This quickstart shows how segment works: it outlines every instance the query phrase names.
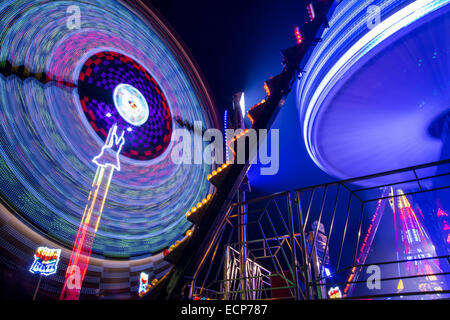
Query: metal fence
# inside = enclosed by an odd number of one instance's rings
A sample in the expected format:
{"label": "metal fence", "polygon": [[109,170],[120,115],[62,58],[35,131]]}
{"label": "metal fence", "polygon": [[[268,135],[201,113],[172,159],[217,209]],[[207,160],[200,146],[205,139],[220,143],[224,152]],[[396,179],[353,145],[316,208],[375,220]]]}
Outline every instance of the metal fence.
{"label": "metal fence", "polygon": [[[450,160],[446,160],[384,173],[284,192],[233,204],[230,208],[217,235],[191,283],[191,297],[201,297],[215,299],[320,299],[340,298],[349,299],[438,299],[450,297]],[[252,266],[258,266],[263,273],[252,272]],[[234,265],[231,270],[230,249],[233,253]]]}

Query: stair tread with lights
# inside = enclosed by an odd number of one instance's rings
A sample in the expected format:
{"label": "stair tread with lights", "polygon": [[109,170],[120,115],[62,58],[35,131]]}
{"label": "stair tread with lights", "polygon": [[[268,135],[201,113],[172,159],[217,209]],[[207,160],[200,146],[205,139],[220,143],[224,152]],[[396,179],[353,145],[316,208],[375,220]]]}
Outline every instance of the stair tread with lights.
{"label": "stair tread with lights", "polygon": [[178,262],[183,253],[185,248],[186,248],[187,244],[190,240],[190,236],[186,236],[183,240],[178,243],[180,244],[175,244],[173,248],[165,250],[164,255],[164,260],[170,263],[175,264]]}

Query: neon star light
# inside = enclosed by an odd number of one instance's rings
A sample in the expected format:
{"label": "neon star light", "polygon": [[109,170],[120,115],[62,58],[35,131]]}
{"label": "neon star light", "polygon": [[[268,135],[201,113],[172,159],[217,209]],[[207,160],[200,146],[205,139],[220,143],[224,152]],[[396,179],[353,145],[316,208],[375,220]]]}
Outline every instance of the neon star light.
{"label": "neon star light", "polygon": [[120,136],[118,134],[118,129],[117,125],[113,125],[109,131],[105,144],[102,148],[100,154],[95,157],[92,161],[98,165],[88,198],[88,202],[85,208],[74,245],[69,264],[66,272],[64,286],[59,300],[78,300],[80,296],[81,288],[88,267],[93,244],[99,225],[102,213],[113,174],[115,170],[120,170],[120,166],[119,155],[125,142],[123,130]]}
{"label": "neon star light", "polygon": [[[111,138],[108,137],[105,144],[102,148],[100,154],[93,158],[93,162],[98,166],[103,168],[110,167],[116,170],[120,171],[120,165],[119,156],[124,143],[125,142],[124,137],[124,130],[119,138],[117,135],[117,125],[114,125],[111,129],[109,135],[111,135]],[[115,161],[111,163],[112,157],[108,157],[108,152],[110,156],[113,153]],[[117,151],[114,151],[113,147],[117,147]]]}
{"label": "neon star light", "polygon": [[56,273],[60,257],[61,249],[52,249],[45,247],[38,247],[34,256],[34,260],[29,270],[32,274],[39,274],[47,276],[51,275]]}

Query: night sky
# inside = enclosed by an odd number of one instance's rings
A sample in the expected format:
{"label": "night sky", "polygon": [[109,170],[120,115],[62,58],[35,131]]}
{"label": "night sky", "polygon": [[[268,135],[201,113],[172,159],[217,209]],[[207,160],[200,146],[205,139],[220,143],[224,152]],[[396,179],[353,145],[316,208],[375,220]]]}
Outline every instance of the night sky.
{"label": "night sky", "polygon": [[[207,79],[222,115],[225,108],[230,106],[232,93],[244,90],[247,109],[261,100],[266,95],[263,86],[264,81],[282,71],[280,50],[295,44],[294,29],[296,25],[301,25],[305,18],[306,14],[304,1],[273,1],[268,0],[258,1],[251,0],[241,1],[212,1],[152,0],[148,2],[159,11],[184,41]],[[273,127],[280,129],[280,162],[278,175],[261,177],[259,167],[255,164],[249,171],[252,190],[252,196],[317,184],[337,180],[325,173],[311,160],[306,150],[301,132],[298,114],[295,103],[295,89],[289,96]]]}
{"label": "night sky", "polygon": [[[266,94],[263,87],[264,81],[282,71],[280,50],[295,45],[294,28],[306,20],[305,0],[229,0],[225,1],[203,0],[144,0],[160,13],[185,43],[204,75],[210,87],[221,116],[226,108],[230,108],[232,95],[238,91],[245,91],[247,109],[262,100]],[[339,254],[341,268],[349,266],[358,252],[359,234],[363,236],[372,228],[372,219],[380,202],[370,201],[362,204],[356,197],[350,199],[348,190],[338,185],[315,190],[315,194],[309,191],[299,192],[298,201],[300,212],[308,212],[305,231],[312,231],[312,221],[320,219],[329,233],[330,241],[329,248],[332,273]],[[278,174],[271,176],[260,176],[260,165],[253,165],[249,172],[252,191],[247,197],[252,198],[264,195],[339,180],[324,172],[313,162],[306,151],[297,109],[295,85],[272,127],[280,130],[279,167]],[[39,278],[27,271],[31,254],[27,253],[20,257],[20,252],[27,252],[29,244],[21,241],[17,252],[10,251],[15,246],[7,247],[3,244],[15,241],[15,235],[9,231],[10,226],[8,220],[0,229],[3,243],[0,247],[0,299],[15,299],[30,300]],[[449,189],[445,187],[437,191],[410,196],[411,205],[420,215],[424,225],[441,255],[447,254],[447,248],[440,236],[441,229],[433,220],[439,207],[449,212]],[[380,213],[384,215],[366,264],[398,259],[397,237],[402,234],[397,227],[400,216],[392,210],[389,201],[385,200]],[[279,217],[288,214],[287,207],[292,205],[293,213],[297,212],[293,201],[280,202],[286,198],[280,197],[271,202],[264,202],[264,216],[260,225],[249,223],[248,231],[249,239],[261,238],[258,227],[264,228],[268,238],[277,232],[269,230],[269,226],[281,230],[278,234],[288,234],[286,224]],[[387,277],[395,277],[399,273],[394,263],[386,266]],[[346,281],[349,269],[330,281]],[[108,268],[103,268],[99,280],[108,285],[105,275],[109,273]],[[250,212],[255,213],[260,203],[249,204]],[[390,283],[389,291],[396,292],[397,281]],[[293,217],[293,225],[299,226],[298,217]],[[65,269],[59,268],[59,276],[63,276]],[[44,300],[46,295],[42,294],[37,300]],[[42,289],[47,285],[44,279]],[[443,185],[448,185],[448,181],[444,181]],[[247,119],[247,127],[251,126]],[[11,227],[12,231],[19,233]]]}

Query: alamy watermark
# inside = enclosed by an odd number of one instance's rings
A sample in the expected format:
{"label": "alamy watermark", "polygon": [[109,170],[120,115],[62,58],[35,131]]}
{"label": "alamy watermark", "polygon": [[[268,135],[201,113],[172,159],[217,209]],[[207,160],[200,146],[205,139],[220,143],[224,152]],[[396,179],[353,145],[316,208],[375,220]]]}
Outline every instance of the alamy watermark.
{"label": "alamy watermark", "polygon": [[81,27],[81,11],[79,6],[75,5],[70,5],[72,6],[68,6],[66,13],[70,16],[67,18],[66,25],[69,30],[78,29],[82,28]]}
{"label": "alamy watermark", "polygon": [[377,289],[381,289],[381,268],[377,265],[371,265],[367,267],[366,273],[370,275],[367,279],[366,284],[367,284],[367,288],[371,290]]}
{"label": "alamy watermark", "polygon": [[375,5],[371,5],[367,7],[366,14],[366,23],[367,27],[371,30],[377,26],[381,21],[381,9],[379,6]]}
{"label": "alamy watermark", "polygon": [[[215,164],[219,165],[231,161],[232,163],[241,164],[249,163],[253,164],[257,163],[261,165],[260,172],[261,175],[275,175],[279,169],[279,129],[273,129],[270,130],[264,129],[257,130],[253,129],[227,129],[225,135],[228,139],[225,144],[224,136],[221,130],[215,129],[208,129],[202,132],[202,122],[195,121],[193,132],[186,129],[175,129],[170,140],[174,143],[170,156],[174,164]],[[229,148],[230,153],[234,159],[224,159],[226,153],[224,148]],[[270,153],[268,144],[270,139]]]}

